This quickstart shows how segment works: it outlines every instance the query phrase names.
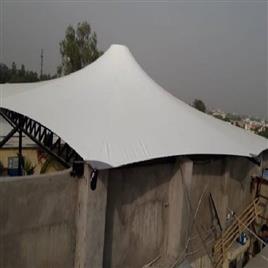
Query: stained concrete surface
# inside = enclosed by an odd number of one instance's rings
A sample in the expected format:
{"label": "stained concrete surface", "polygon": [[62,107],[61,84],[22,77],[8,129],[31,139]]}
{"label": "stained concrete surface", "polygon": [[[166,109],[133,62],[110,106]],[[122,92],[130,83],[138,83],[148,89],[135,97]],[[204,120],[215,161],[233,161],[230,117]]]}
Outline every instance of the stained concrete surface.
{"label": "stained concrete surface", "polygon": [[[192,224],[195,212],[198,220],[199,229],[209,251],[216,233],[212,229],[214,224],[208,199],[208,193],[212,194],[222,225],[225,226],[228,207],[238,213],[247,206],[252,197],[250,191],[250,176],[260,174],[260,168],[255,165],[247,159],[242,157],[221,157],[210,161],[191,161],[190,159],[178,157],[167,161],[154,161],[127,166],[100,173],[100,178],[97,191],[93,193],[89,187],[90,170],[87,171],[85,177],[80,179],[70,177],[69,170],[52,175],[36,176],[20,178],[0,178],[0,268],[33,268],[37,267],[46,268],[76,267],[85,268],[119,268],[123,267],[134,268],[140,268],[156,258],[161,257],[152,267],[159,267],[174,263],[178,258],[186,257],[196,268],[205,255],[206,268],[210,266],[210,261],[198,235]],[[204,197],[198,210],[198,204],[203,193]],[[189,237],[190,239],[188,250],[184,252]]]}
{"label": "stained concrete surface", "polygon": [[69,176],[69,170],[55,174],[40,176],[34,176],[18,178],[4,178],[0,179],[0,268],[13,268],[17,267],[24,268],[63,268],[73,267],[74,261],[75,237],[76,232],[75,223],[75,214],[77,194],[77,180]]}
{"label": "stained concrete surface", "polygon": [[262,251],[249,261],[245,267],[246,268],[267,268],[268,266],[268,246],[264,247]]}
{"label": "stained concrete surface", "polygon": [[156,257],[162,252],[165,241],[164,233],[167,222],[168,198],[168,183],[173,172],[172,168],[172,164],[165,164],[163,165],[147,165],[144,167],[127,167],[114,170],[109,174],[108,203],[106,220],[104,262],[104,267],[142,267],[145,263],[150,261]]}

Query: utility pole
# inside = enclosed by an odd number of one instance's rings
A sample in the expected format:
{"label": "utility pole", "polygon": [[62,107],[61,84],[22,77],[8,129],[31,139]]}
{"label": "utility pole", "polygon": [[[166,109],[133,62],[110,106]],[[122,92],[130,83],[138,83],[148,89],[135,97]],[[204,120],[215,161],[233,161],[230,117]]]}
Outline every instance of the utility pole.
{"label": "utility pole", "polygon": [[43,73],[43,57],[44,59],[43,49],[41,49],[41,64],[40,75],[40,79],[42,79]]}

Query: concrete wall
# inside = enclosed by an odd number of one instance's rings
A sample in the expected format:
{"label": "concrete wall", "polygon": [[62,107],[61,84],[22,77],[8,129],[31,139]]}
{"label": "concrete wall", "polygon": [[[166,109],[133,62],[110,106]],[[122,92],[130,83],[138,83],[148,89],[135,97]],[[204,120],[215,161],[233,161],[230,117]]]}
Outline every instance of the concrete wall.
{"label": "concrete wall", "polygon": [[175,172],[172,168],[172,164],[148,165],[141,167],[127,167],[118,169],[110,172],[109,178],[108,199],[107,215],[105,237],[104,267],[141,267],[146,263],[157,257],[162,253],[165,242],[165,232],[167,224],[168,214],[168,187],[169,181]]}
{"label": "concrete wall", "polygon": [[[260,174],[260,168],[251,162],[247,158],[239,157],[228,157],[224,158],[221,158],[210,161],[195,161],[193,167],[193,172],[192,183],[190,189],[194,213],[196,213],[196,217],[201,235],[205,243],[203,243],[195,229],[189,231],[191,234],[190,252],[193,252],[187,256],[192,260],[196,259],[205,254],[211,253],[211,247],[215,239],[220,233],[219,225],[213,212],[209,198],[210,192],[213,197],[220,221],[222,227],[224,228],[228,225],[227,216],[230,211],[231,210],[239,215],[251,201],[253,198],[250,187],[251,185],[251,176],[255,176]],[[204,244],[205,244],[208,250],[204,250]],[[199,201],[200,203],[199,208],[197,209]],[[203,195],[201,200],[202,193]]]}
{"label": "concrete wall", "polygon": [[217,223],[213,217],[209,203],[209,192],[213,196],[222,226],[226,225],[226,216],[229,208],[238,213],[251,201],[250,188],[250,175],[260,175],[260,169],[246,158],[238,157],[224,157],[212,160],[207,158],[200,161],[179,157],[165,160],[137,164],[100,172],[96,191],[90,191],[90,167],[85,164],[85,176],[80,179],[70,177],[69,171],[51,175],[22,178],[0,178],[0,268],[20,267],[25,268],[37,267],[114,268],[140,268],[153,261],[152,267],[170,267],[186,258],[194,263],[196,268],[201,262],[206,263],[205,267],[209,268],[210,262],[209,257],[201,257],[209,254],[213,240],[217,235]]}
{"label": "concrete wall", "polygon": [[75,241],[76,232],[75,221],[75,215],[77,195],[77,179],[70,177],[68,170],[57,174],[44,176],[33,176],[18,178],[0,178],[0,267],[3,268],[49,268],[64,268],[73,267],[74,263]]}
{"label": "concrete wall", "polygon": [[187,227],[189,216],[189,212],[185,204],[186,200],[184,187],[191,183],[192,171],[192,162],[184,159],[171,159],[163,162],[155,162],[130,166],[110,171],[108,181],[108,194],[105,236],[104,261],[104,267],[124,267],[133,268],[145,266],[153,262],[157,263],[158,267],[170,267],[182,253],[185,247],[187,236]]}
{"label": "concrete wall", "polygon": [[[127,267],[131,268],[142,267],[156,258],[158,267],[168,267],[175,263],[177,259],[187,258],[192,261],[211,253],[211,247],[220,230],[209,202],[209,196],[211,192],[223,229],[227,223],[226,218],[230,208],[239,214],[248,204],[252,198],[250,191],[251,176],[260,174],[260,169],[246,158],[240,157],[223,157],[212,160],[192,161],[180,158],[175,161],[130,166],[110,171],[108,181],[108,202],[106,218],[104,259],[104,267]],[[194,219],[198,224],[193,224]],[[184,251],[187,245],[187,252]]]}

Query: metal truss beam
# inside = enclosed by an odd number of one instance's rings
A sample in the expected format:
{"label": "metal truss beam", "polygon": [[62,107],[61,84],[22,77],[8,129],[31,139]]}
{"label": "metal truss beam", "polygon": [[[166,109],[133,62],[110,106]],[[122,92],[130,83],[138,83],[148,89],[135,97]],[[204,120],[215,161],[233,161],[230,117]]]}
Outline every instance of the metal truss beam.
{"label": "metal truss beam", "polygon": [[65,142],[58,136],[55,133],[36,121],[18,113],[9,110],[4,108],[0,108],[0,114],[12,125],[15,130],[20,130],[49,154],[53,156],[66,167],[71,167],[74,161],[83,161],[82,157],[73,149],[71,148],[69,144]]}
{"label": "metal truss beam", "polygon": [[14,128],[0,141],[0,148],[4,146],[13,136],[18,130],[19,128],[18,126]]}

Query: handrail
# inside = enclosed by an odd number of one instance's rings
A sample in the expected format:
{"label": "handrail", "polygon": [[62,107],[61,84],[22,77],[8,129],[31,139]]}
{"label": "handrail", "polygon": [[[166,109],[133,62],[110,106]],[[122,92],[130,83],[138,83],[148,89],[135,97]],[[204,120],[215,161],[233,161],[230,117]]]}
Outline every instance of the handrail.
{"label": "handrail", "polygon": [[260,204],[259,198],[257,198],[253,200],[239,216],[236,216],[234,221],[226,230],[222,232],[221,236],[215,243],[213,250],[213,254],[215,265],[215,267],[221,267],[225,260],[228,252],[233,244],[241,234],[243,232],[260,216],[262,210]]}

